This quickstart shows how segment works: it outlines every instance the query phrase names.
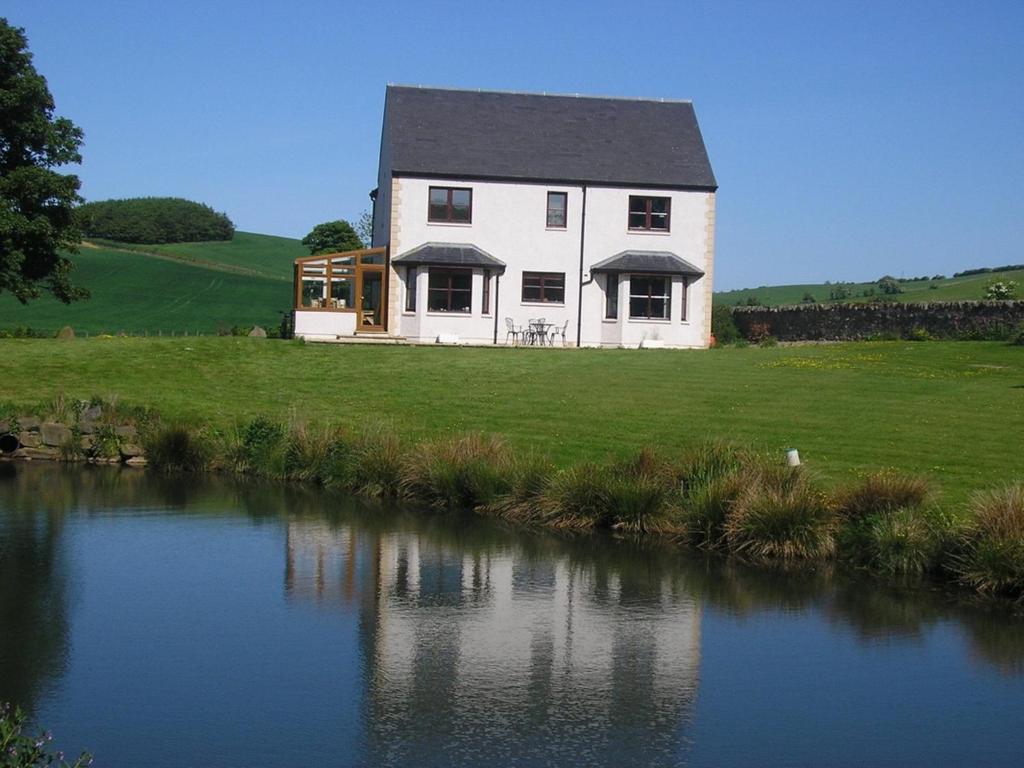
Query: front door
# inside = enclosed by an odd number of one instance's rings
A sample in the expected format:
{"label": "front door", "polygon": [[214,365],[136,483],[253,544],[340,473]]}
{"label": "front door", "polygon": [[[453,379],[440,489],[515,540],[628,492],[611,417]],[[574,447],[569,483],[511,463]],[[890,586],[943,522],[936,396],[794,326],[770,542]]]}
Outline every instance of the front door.
{"label": "front door", "polygon": [[363,268],[360,272],[359,289],[360,294],[357,331],[384,331],[383,302],[383,270],[371,270]]}

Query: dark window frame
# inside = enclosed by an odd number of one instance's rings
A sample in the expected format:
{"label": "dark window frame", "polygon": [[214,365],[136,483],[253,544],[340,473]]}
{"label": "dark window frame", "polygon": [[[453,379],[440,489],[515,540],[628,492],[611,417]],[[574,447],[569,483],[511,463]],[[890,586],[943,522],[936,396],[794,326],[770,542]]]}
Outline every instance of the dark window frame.
{"label": "dark window frame", "polygon": [[[442,312],[446,314],[472,315],[472,269],[468,268],[432,267],[428,270],[428,289],[427,312]],[[459,294],[468,294],[467,309],[463,310],[452,309],[454,295]],[[469,289],[460,289],[452,287],[454,277],[468,274],[470,280]],[[440,309],[433,307],[431,299],[439,293],[445,293],[447,309]],[[431,285],[431,278],[446,276],[446,287],[438,288]]]}
{"label": "dark window frame", "polygon": [[483,269],[482,292],[482,300],[481,315],[490,315],[492,270],[488,269]]}
{"label": "dark window frame", "polygon": [[[671,231],[671,197],[639,195],[630,195],[627,210],[627,230],[637,232],[662,232],[667,233]],[[652,208],[654,200],[661,200],[665,201],[664,227],[656,227],[652,226],[654,219],[652,215]],[[644,218],[644,226],[635,226],[631,225],[631,219],[634,214],[634,201],[644,201],[643,210]]]}
{"label": "dark window frame", "polygon": [[605,320],[617,320],[619,316],[619,295],[620,277],[618,273],[610,273],[606,275],[605,298]]}
{"label": "dark window frame", "polygon": [[[546,201],[546,228],[551,229],[567,229],[568,223],[568,193],[563,191],[548,191]],[[552,207],[551,202],[553,196],[562,197],[563,204],[561,209]],[[562,224],[552,223],[552,212],[561,213],[562,219]]]}
{"label": "dark window frame", "polygon": [[416,285],[418,270],[416,266],[409,266],[406,271],[406,283],[405,312],[416,312]]}
{"label": "dark window frame", "polygon": [[689,277],[685,276],[682,279],[681,308],[681,322],[687,322],[688,318],[688,299]]}
{"label": "dark window frame", "polygon": [[[629,320],[648,320],[667,321],[671,320],[671,310],[672,280],[670,276],[654,274],[636,273],[638,274],[630,274],[628,304]],[[666,292],[662,294],[654,294],[649,285],[646,295],[634,293],[634,278],[639,278],[650,281],[661,280],[666,287]],[[633,310],[633,302],[635,298],[641,299],[646,298],[646,314],[634,315]],[[665,304],[664,312],[656,316],[651,313],[653,300],[664,300]]]}
{"label": "dark window frame", "polygon": [[[565,304],[566,273],[552,272],[524,271],[522,275],[521,290],[521,303],[528,304],[546,304],[561,305]],[[540,296],[536,299],[526,299],[527,277],[539,279],[539,285],[529,286],[539,288]],[[546,298],[546,290],[561,291],[561,299],[552,299]],[[550,280],[552,283],[560,281],[561,285],[549,285],[545,284]]]}
{"label": "dark window frame", "polygon": [[[473,216],[473,191],[472,187],[462,187],[430,186],[428,190],[428,214],[427,219],[429,223],[440,223],[471,224]],[[469,193],[468,219],[464,220],[453,218],[453,193],[457,191],[464,191]],[[443,190],[447,192],[446,201],[446,218],[436,218],[432,216],[432,206],[431,199],[432,195],[435,190]]]}

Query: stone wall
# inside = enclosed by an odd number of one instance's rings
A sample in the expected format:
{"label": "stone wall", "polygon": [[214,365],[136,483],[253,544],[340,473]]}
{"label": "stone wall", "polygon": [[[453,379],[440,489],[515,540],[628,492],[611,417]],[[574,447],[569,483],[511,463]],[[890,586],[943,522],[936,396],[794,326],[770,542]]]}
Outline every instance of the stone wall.
{"label": "stone wall", "polygon": [[1024,321],[1024,301],[972,301],[968,302],[917,303],[814,304],[778,307],[731,307],[733,318],[742,336],[749,339],[767,333],[781,341],[822,340],[857,340],[894,337],[907,338],[926,336],[949,339],[1010,339]]}
{"label": "stone wall", "polygon": [[87,406],[72,411],[69,418],[62,421],[42,419],[35,416],[25,416],[0,420],[0,459],[17,460],[41,460],[86,461],[96,463],[142,465],[146,463],[136,427],[132,424],[122,424],[106,416],[100,406]]}

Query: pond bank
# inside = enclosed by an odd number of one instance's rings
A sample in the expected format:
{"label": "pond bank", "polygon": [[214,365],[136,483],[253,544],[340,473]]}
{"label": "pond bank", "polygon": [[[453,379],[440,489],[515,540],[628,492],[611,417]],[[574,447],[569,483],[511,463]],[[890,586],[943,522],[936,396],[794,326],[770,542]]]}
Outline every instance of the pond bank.
{"label": "pond bank", "polygon": [[259,417],[232,430],[164,424],[152,411],[119,412],[117,408],[96,402],[63,404],[70,426],[55,420],[12,419],[38,447],[23,446],[8,455],[13,458],[145,464],[162,473],[213,472],[313,484],[366,497],[402,500],[437,510],[470,510],[519,525],[578,531],[609,530],[619,535],[657,537],[707,550],[724,552],[757,563],[814,564],[838,559],[889,578],[928,576],[1024,608],[1024,484],[976,494],[966,506],[945,505],[927,478],[890,471],[873,472],[846,486],[826,487],[806,467],[789,467],[779,458],[721,442],[705,442],[671,453],[645,449],[627,458],[558,468],[543,457],[515,452],[499,438],[474,434],[412,443],[390,430],[291,425]]}

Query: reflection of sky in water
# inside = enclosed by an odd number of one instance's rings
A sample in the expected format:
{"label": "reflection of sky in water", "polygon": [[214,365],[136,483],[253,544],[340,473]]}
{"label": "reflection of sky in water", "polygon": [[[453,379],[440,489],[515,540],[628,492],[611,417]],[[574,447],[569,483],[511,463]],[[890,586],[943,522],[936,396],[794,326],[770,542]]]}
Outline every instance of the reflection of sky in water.
{"label": "reflection of sky in water", "polygon": [[139,473],[83,472],[34,467],[0,474],[0,697],[17,696],[71,750],[88,745],[102,765],[210,766],[351,765],[909,765],[1015,764],[1024,750],[1024,621],[953,605],[929,592],[896,590],[819,571],[788,574],[703,562],[674,550],[511,533],[474,518],[457,521],[360,509],[340,499],[283,488],[155,480]]}

